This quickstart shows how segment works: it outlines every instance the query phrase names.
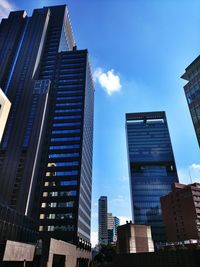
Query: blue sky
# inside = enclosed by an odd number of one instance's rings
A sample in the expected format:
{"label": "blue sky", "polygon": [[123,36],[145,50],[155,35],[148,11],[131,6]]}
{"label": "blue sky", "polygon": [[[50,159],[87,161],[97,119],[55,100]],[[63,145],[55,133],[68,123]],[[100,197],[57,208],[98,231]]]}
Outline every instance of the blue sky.
{"label": "blue sky", "polygon": [[166,110],[168,121],[180,181],[184,183],[190,183],[189,172],[193,181],[200,181],[200,153],[183,90],[184,80],[179,79],[185,68],[200,54],[200,1],[168,0],[163,1],[143,0],[71,0],[67,1],[41,0],[28,1],[20,0],[0,0],[0,16],[6,15],[10,9],[24,9],[31,15],[32,9],[48,5],[68,4],[72,26],[78,49],[88,48],[93,70],[95,74],[95,109],[93,183],[92,239],[94,244],[97,237],[97,200],[102,195],[108,195],[109,211],[122,219],[131,218],[128,174],[125,132],[125,112],[132,112]]}

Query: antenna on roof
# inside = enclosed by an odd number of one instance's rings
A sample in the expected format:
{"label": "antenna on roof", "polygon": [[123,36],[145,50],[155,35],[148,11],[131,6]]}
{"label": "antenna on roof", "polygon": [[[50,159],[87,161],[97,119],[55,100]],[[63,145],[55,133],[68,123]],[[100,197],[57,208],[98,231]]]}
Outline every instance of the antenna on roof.
{"label": "antenna on roof", "polygon": [[189,174],[191,185],[193,183],[190,170],[189,168]]}

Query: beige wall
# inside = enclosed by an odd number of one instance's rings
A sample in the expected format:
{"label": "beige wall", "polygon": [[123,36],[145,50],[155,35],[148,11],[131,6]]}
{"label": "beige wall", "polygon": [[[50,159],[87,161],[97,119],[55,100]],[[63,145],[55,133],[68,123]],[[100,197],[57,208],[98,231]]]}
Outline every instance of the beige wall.
{"label": "beige wall", "polygon": [[6,123],[8,116],[10,110],[11,104],[7,97],[6,97],[1,89],[0,90],[0,143],[3,135],[3,134]]}
{"label": "beige wall", "polygon": [[24,260],[29,261],[33,261],[35,251],[35,247],[34,245],[26,244],[24,243],[7,240],[6,245],[6,247],[4,253],[3,261],[21,261],[23,262]]}

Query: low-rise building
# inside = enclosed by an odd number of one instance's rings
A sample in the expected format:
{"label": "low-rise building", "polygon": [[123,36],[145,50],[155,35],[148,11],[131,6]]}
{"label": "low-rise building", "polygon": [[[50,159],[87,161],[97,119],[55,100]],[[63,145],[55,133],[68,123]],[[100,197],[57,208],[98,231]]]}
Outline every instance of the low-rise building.
{"label": "low-rise building", "polygon": [[117,253],[120,254],[136,253],[141,252],[154,252],[154,247],[151,232],[151,227],[146,225],[140,225],[134,224],[130,221],[123,225],[117,227]]}

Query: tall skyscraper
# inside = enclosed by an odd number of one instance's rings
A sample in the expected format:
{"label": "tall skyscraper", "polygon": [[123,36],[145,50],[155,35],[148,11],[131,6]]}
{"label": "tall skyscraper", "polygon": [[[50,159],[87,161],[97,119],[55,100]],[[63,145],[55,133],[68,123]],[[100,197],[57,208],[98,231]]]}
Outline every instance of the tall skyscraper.
{"label": "tall skyscraper", "polygon": [[1,143],[1,138],[2,138],[5,127],[7,120],[10,109],[11,104],[10,102],[5,95],[1,89],[0,90],[0,141]]}
{"label": "tall skyscraper", "polygon": [[199,56],[185,69],[185,73],[180,77],[188,81],[184,88],[185,93],[188,105],[192,119],[196,134],[199,146],[200,146],[200,56]]}
{"label": "tall skyscraper", "polygon": [[98,238],[99,244],[104,244],[104,245],[108,244],[108,227],[107,204],[107,196],[102,196],[99,198],[98,205]]}
{"label": "tall skyscraper", "polygon": [[0,170],[0,194],[9,207],[39,220],[39,230],[43,238],[49,236],[74,243],[81,243],[89,246],[90,238],[92,162],[93,138],[93,121],[94,91],[90,66],[87,50],[77,50],[72,32],[67,7],[63,6],[46,7],[34,10],[32,16],[28,17],[25,11],[11,12],[7,19],[3,19],[0,25],[0,86],[11,102],[12,106],[0,148],[0,157],[1,161]]}
{"label": "tall skyscraper", "polygon": [[154,242],[166,241],[164,225],[161,212],[160,197],[167,194],[171,191],[171,184],[178,181],[178,179],[174,157],[166,117],[165,112],[145,112],[143,113],[130,113],[126,114],[126,130],[127,136],[128,156],[130,180],[131,194],[133,221],[137,224],[146,224],[151,226],[152,231],[152,235]]}

